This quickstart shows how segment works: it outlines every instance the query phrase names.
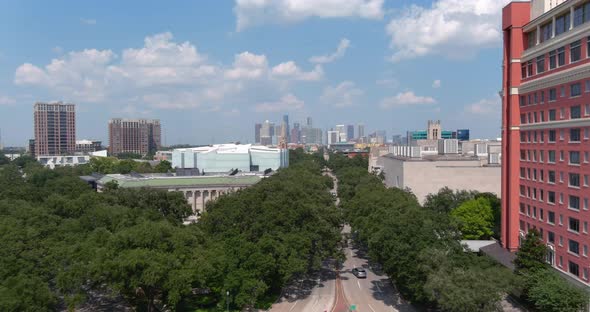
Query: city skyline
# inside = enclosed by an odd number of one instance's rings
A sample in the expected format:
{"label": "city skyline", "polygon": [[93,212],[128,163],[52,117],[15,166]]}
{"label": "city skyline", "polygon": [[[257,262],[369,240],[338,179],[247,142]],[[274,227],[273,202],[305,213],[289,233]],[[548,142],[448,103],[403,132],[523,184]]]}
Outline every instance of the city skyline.
{"label": "city skyline", "polygon": [[[486,72],[496,72],[501,59],[500,10],[504,2],[472,1],[450,9],[448,0],[406,2],[363,0],[343,9],[319,5],[303,12],[277,6],[283,1],[267,3],[268,8],[253,8],[242,2],[233,1],[137,5],[132,2],[119,5],[117,11],[108,10],[108,3],[58,5],[40,2],[7,1],[0,15],[8,26],[0,31],[4,38],[19,45],[0,45],[0,126],[3,131],[2,139],[5,146],[23,146],[34,133],[29,125],[32,103],[59,101],[77,103],[78,137],[107,141],[109,135],[102,125],[113,117],[159,119],[167,126],[162,138],[168,145],[180,143],[205,144],[234,141],[253,141],[251,125],[258,120],[280,120],[280,116],[289,113],[291,120],[304,120],[304,116],[313,116],[316,127],[326,129],[340,123],[352,124],[360,122],[374,129],[383,129],[390,133],[402,133],[419,125],[426,119],[441,119],[450,128],[470,128],[476,137],[497,138],[500,130],[500,100],[497,94],[501,84],[499,75],[481,75]],[[462,26],[443,38],[424,45],[428,40],[414,40],[430,35],[421,28],[411,29],[405,25],[416,23],[428,26],[431,14]],[[282,22],[264,14],[277,10],[292,18]],[[467,25],[480,26],[485,36],[461,29]],[[422,9],[410,12],[411,4]]]}

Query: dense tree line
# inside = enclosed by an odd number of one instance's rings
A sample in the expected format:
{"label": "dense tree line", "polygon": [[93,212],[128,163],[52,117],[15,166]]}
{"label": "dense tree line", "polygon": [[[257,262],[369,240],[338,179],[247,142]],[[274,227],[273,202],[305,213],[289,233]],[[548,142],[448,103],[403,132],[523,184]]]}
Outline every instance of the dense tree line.
{"label": "dense tree line", "polygon": [[[413,302],[436,307],[444,311],[497,311],[501,299],[514,283],[513,275],[506,269],[498,265],[489,259],[465,252],[459,241],[462,237],[456,221],[447,213],[421,207],[413,194],[404,190],[386,188],[378,177],[367,172],[367,167],[358,160],[352,160],[349,166],[342,165],[342,158],[334,158],[339,161],[333,167],[339,178],[339,187],[346,219],[350,222],[359,240],[367,246],[370,258],[381,264],[384,270],[392,279],[403,296]],[[457,206],[462,203],[448,203],[449,206]]]}
{"label": "dense tree line", "polygon": [[224,308],[227,291],[232,309],[258,306],[274,298],[286,282],[318,267],[322,259],[336,255],[339,232],[340,217],[328,191],[331,180],[321,175],[319,157],[302,155],[291,167],[280,171],[248,189],[223,197],[210,204],[198,224],[184,226],[181,221],[192,212],[181,193],[147,190],[114,189],[98,194],[78,178],[80,173],[96,171],[92,164],[75,168],[44,169],[32,161],[12,162],[0,166],[0,281],[0,311],[43,311],[78,307],[97,296],[119,298],[124,304],[142,311],[152,311],[165,309],[191,311],[200,308]]}
{"label": "dense tree line", "polygon": [[540,311],[552,312],[569,311],[580,311],[587,306],[590,299],[587,291],[585,291],[570,284],[555,272],[551,270],[546,262],[547,248],[543,243],[540,233],[535,229],[531,229],[527,234],[518,252],[515,262],[517,274],[522,278],[523,282],[522,297],[534,307]]}

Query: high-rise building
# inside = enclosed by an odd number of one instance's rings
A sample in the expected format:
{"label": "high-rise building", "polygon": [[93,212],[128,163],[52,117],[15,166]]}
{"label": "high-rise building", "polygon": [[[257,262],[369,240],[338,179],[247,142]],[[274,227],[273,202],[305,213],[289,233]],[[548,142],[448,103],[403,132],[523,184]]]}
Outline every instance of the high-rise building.
{"label": "high-rise building", "polygon": [[268,146],[273,144],[273,139],[275,132],[275,124],[267,120],[262,124],[260,132],[260,144],[263,145]]}
{"label": "high-rise building", "polygon": [[517,250],[522,239],[530,229],[536,228],[542,235],[542,241],[548,245],[547,262],[553,267],[589,286],[590,262],[588,257],[590,215],[588,214],[590,194],[590,140],[590,73],[587,69],[590,64],[590,14],[590,3],[586,1],[534,0],[530,2],[512,1],[503,10],[503,24],[504,46],[503,50],[502,119],[502,245],[509,250]]}
{"label": "high-rise building", "polygon": [[430,140],[440,140],[442,137],[442,130],[440,120],[435,121],[433,120],[429,120],[428,122],[427,139]]}
{"label": "high-rise building", "polygon": [[261,132],[262,124],[258,123],[256,123],[255,126],[255,142],[256,144],[260,144],[261,136]]}
{"label": "high-rise building", "polygon": [[330,145],[341,142],[340,141],[340,133],[339,131],[335,131],[331,130],[327,132],[327,144]]}
{"label": "high-rise building", "polygon": [[360,139],[364,137],[365,135],[365,128],[364,124],[358,124],[357,138]]}
{"label": "high-rise building", "polygon": [[300,124],[298,123],[294,123],[293,128],[292,130],[291,128],[291,143],[295,143],[297,144],[301,143],[301,131]]}
{"label": "high-rise building", "polygon": [[291,132],[290,134],[289,116],[287,115],[283,115],[282,130],[281,128],[282,132],[281,131],[280,136],[284,138],[286,143],[290,143],[291,142],[290,137]]}
{"label": "high-rise building", "polygon": [[35,144],[35,156],[53,156],[69,154],[75,151],[76,132],[75,109],[75,104],[63,104],[61,101],[56,103],[36,103],[34,106],[34,122]]}
{"label": "high-rise building", "polygon": [[347,125],[346,128],[347,139],[350,140],[354,139],[355,138],[354,133],[354,125]]}
{"label": "high-rise building", "polygon": [[161,147],[161,126],[159,120],[137,119],[124,119],[117,118],[109,120],[109,152],[114,155],[122,153],[134,153],[144,155],[155,153]]}
{"label": "high-rise building", "polygon": [[344,125],[336,125],[335,130],[336,131],[339,133],[339,142],[347,142],[348,140],[346,129],[346,126]]}
{"label": "high-rise building", "polygon": [[312,128],[313,126],[313,124],[312,117],[307,117],[306,121],[306,125],[308,128]]}

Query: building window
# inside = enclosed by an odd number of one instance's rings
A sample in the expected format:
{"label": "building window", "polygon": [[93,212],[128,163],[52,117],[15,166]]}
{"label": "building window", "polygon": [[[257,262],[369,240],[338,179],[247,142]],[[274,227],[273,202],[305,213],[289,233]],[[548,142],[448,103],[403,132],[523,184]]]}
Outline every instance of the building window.
{"label": "building window", "polygon": [[581,95],[581,85],[580,83],[576,83],[571,85],[570,86],[570,97],[573,97]]}
{"label": "building window", "polygon": [[549,101],[555,101],[556,99],[556,89],[554,88],[550,89],[549,90]]}
{"label": "building window", "polygon": [[548,223],[553,224],[555,224],[555,213],[552,211],[548,211]]}
{"label": "building window", "polygon": [[[564,156],[564,152],[562,149],[560,152],[560,161],[561,161],[563,162],[565,157]],[[561,179],[562,181],[563,179],[563,177]],[[564,175],[563,174],[562,172],[562,176]]]}
{"label": "building window", "polygon": [[549,69],[555,69],[557,65],[557,58],[556,60],[557,51],[555,50],[549,52]]}
{"label": "building window", "polygon": [[536,31],[534,30],[528,33],[527,34],[528,44],[527,48],[531,48],[535,46],[536,44]]}
{"label": "building window", "polygon": [[585,116],[590,116],[590,104],[585,104]]}
{"label": "building window", "polygon": [[580,60],[581,58],[581,40],[577,40],[570,45],[570,63],[576,62]]}
{"label": "building window", "polygon": [[587,187],[589,186],[589,177],[588,175],[584,175],[584,186]]}
{"label": "building window", "polygon": [[[519,104],[521,108],[522,107],[526,106],[526,97],[524,96],[520,96],[519,100]],[[523,77],[524,79],[524,76]]]}
{"label": "building window", "polygon": [[551,163],[555,163],[555,151],[551,150],[552,151],[548,151],[548,162]]}
{"label": "building window", "polygon": [[583,231],[584,233],[588,233],[588,223],[586,220],[583,224]]}
{"label": "building window", "polygon": [[545,68],[544,55],[542,55],[536,58],[537,74],[543,73],[545,70]]}
{"label": "building window", "polygon": [[575,232],[575,233],[579,233],[580,229],[580,221],[577,219],[570,217],[569,220],[569,230]]}
{"label": "building window", "polygon": [[556,175],[555,171],[548,171],[548,183],[552,183],[553,184],[555,183]]}
{"label": "building window", "polygon": [[565,92],[565,88],[566,87],[562,86],[560,88],[560,97],[564,97],[566,96]]}
{"label": "building window", "polygon": [[[533,76],[534,75],[533,68],[533,62],[534,61],[530,60],[526,63],[527,67],[527,77]],[[531,95],[529,95],[529,106],[531,103]]]}
{"label": "building window", "polygon": [[569,163],[572,164],[579,165],[580,163],[580,152],[578,151],[570,151],[569,154]]}
{"label": "building window", "polygon": [[[588,247],[589,246],[585,245],[583,247],[583,256],[586,257],[587,257],[588,253]],[[587,269],[584,269],[584,278],[586,279],[589,277],[587,276],[588,272]]]}
{"label": "building window", "polygon": [[554,109],[550,109],[548,113],[549,122],[550,121],[555,121],[556,119],[556,110]]}
{"label": "building window", "polygon": [[[565,137],[565,131],[562,129],[560,129],[560,141],[563,141]],[[562,150],[561,152],[563,152]],[[562,158],[561,160],[563,160]]]}
{"label": "building window", "polygon": [[580,142],[581,138],[581,130],[578,128],[573,128],[571,129],[570,130],[570,142]]}
{"label": "building window", "polygon": [[543,91],[540,92],[541,96],[541,103],[544,103],[545,99],[545,92]]}
{"label": "building window", "polygon": [[553,27],[552,22],[550,22],[542,26],[541,27],[541,31],[540,42],[543,42],[549,40],[552,36],[552,29]]}
{"label": "building window", "polygon": [[576,241],[570,239],[568,243],[569,247],[568,245],[569,248],[568,248],[570,252],[575,254],[578,255],[579,255],[579,243]]}
{"label": "building window", "polygon": [[580,186],[580,175],[577,173],[569,173],[569,186],[579,188]]}
{"label": "building window", "polygon": [[549,134],[547,140],[547,142],[551,143],[555,143],[555,142],[557,139],[557,135],[555,131],[556,130],[549,130]]}
{"label": "building window", "polygon": [[564,177],[564,172],[561,171],[560,174],[560,183],[563,183]]}
{"label": "building window", "polygon": [[565,64],[565,47],[560,47],[562,48],[557,49],[557,52],[558,66],[564,66]]}
{"label": "building window", "polygon": [[578,119],[582,117],[581,111],[581,107],[580,105],[576,105],[571,107],[570,116],[571,119]]}
{"label": "building window", "polygon": [[574,9],[574,22],[573,26],[576,27],[584,23],[584,5],[581,5]]}
{"label": "building window", "polygon": [[534,96],[534,104],[537,104],[538,102],[538,95],[535,91]]}
{"label": "building window", "polygon": [[590,128],[585,128],[584,131],[584,139],[587,140],[589,139],[590,135]]}
{"label": "building window", "polygon": [[575,275],[573,276],[579,277],[579,268],[578,264],[575,263],[571,261],[569,261],[569,270],[570,274]]}
{"label": "building window", "polygon": [[550,231],[548,231],[548,234],[547,239],[548,243],[550,243],[554,244],[555,242],[555,233]]}
{"label": "building window", "polygon": [[570,195],[569,196],[569,207],[570,209],[579,210],[580,208],[580,199],[578,196]]}
{"label": "building window", "polygon": [[541,220],[541,222],[544,218],[544,211],[541,207],[539,213],[539,220]]}
{"label": "building window", "polygon": [[585,83],[585,92],[590,92],[590,80],[586,80]]}
{"label": "building window", "polygon": [[570,13],[566,13],[566,14],[560,16],[556,18],[555,23],[556,21],[555,30],[555,34],[556,36],[561,34],[569,30],[570,26]]}

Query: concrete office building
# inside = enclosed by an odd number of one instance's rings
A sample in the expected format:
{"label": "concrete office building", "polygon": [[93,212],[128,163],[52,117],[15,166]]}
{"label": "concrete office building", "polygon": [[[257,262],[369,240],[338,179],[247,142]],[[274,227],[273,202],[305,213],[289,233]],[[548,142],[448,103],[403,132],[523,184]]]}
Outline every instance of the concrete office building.
{"label": "concrete office building", "polygon": [[340,135],[339,131],[328,131],[327,134],[327,143],[329,146],[340,142]]}
{"label": "concrete office building", "polygon": [[365,135],[365,128],[364,124],[358,124],[357,137],[358,139],[362,139]]}
{"label": "concrete office building", "polygon": [[256,123],[255,126],[255,138],[254,140],[255,144],[261,144],[261,134],[262,124],[260,123]]}
{"label": "concrete office building", "polygon": [[88,154],[92,152],[96,152],[102,150],[102,141],[81,140],[77,140],[79,141],[76,141],[75,153],[78,154]]}
{"label": "concrete office building", "polygon": [[502,245],[511,251],[518,250],[522,238],[530,229],[535,228],[541,232],[549,251],[547,261],[553,267],[586,285],[590,285],[590,262],[588,251],[590,240],[588,225],[590,221],[589,209],[590,189],[590,41],[590,2],[578,0],[534,0],[530,2],[512,1],[503,10],[503,30],[504,34],[502,100],[503,109],[502,142],[503,165],[502,178]]}
{"label": "concrete office building", "polygon": [[242,172],[262,172],[268,169],[275,171],[281,168],[289,167],[288,149],[271,148],[263,146],[227,144],[218,145],[190,148],[173,149],[172,160],[172,165],[174,168],[189,169],[193,169],[197,168],[202,173],[208,174],[213,173],[225,173],[237,169]]}
{"label": "concrete office building", "polygon": [[354,133],[354,126],[352,125],[347,125],[346,128],[347,139],[349,140],[353,140],[355,138]]}
{"label": "concrete office building", "polygon": [[172,176],[164,174],[155,174],[133,175],[110,174],[102,177],[96,181],[97,191],[101,192],[108,182],[115,181],[120,188],[148,188],[172,191],[177,191],[183,193],[194,214],[187,221],[196,221],[205,209],[207,203],[216,199],[222,195],[235,192],[255,184],[262,180],[264,176],[258,175],[242,175],[230,176],[226,175],[206,176]]}
{"label": "concrete office building", "polygon": [[[474,156],[465,156],[455,153],[458,149],[456,145],[452,148],[449,144],[456,144],[456,140],[440,140],[452,154],[438,154],[421,156],[420,147],[410,146],[402,146],[397,154],[391,153],[384,155],[383,149],[376,149],[372,154],[369,171],[382,170],[385,176],[385,182],[388,187],[395,187],[403,189],[408,188],[415,194],[420,202],[424,202],[428,194],[437,193],[441,188],[448,187],[455,190],[475,190],[481,192],[490,192],[500,196],[501,167],[497,164],[489,164],[487,160]],[[375,162],[375,157],[379,158]]]}
{"label": "concrete office building", "polygon": [[303,144],[310,145],[322,145],[323,143],[323,133],[321,129],[317,128],[316,128],[307,127],[302,129],[301,134],[301,139]]}
{"label": "concrete office building", "polygon": [[275,124],[267,120],[262,124],[260,131],[260,144],[265,146],[269,146],[273,144],[273,139],[275,135]]}
{"label": "concrete office building", "polygon": [[34,104],[34,131],[35,137],[34,144],[34,156],[53,156],[71,154],[75,152],[76,134],[76,125],[75,104],[63,104],[61,101],[56,103],[38,103]]}
{"label": "concrete office building", "polygon": [[294,123],[293,127],[291,130],[291,141],[290,143],[300,144],[301,142],[301,128],[299,123]]}
{"label": "concrete office building", "polygon": [[282,122],[280,135],[284,140],[287,143],[291,143],[290,134],[291,136],[291,131],[289,121],[289,117],[288,115],[284,115],[283,118],[283,122]]}
{"label": "concrete office building", "polygon": [[161,146],[161,126],[159,120],[137,119],[124,119],[116,118],[109,121],[109,152],[113,155],[117,155],[123,153],[135,153],[141,155],[146,155],[150,153],[155,153]]}

